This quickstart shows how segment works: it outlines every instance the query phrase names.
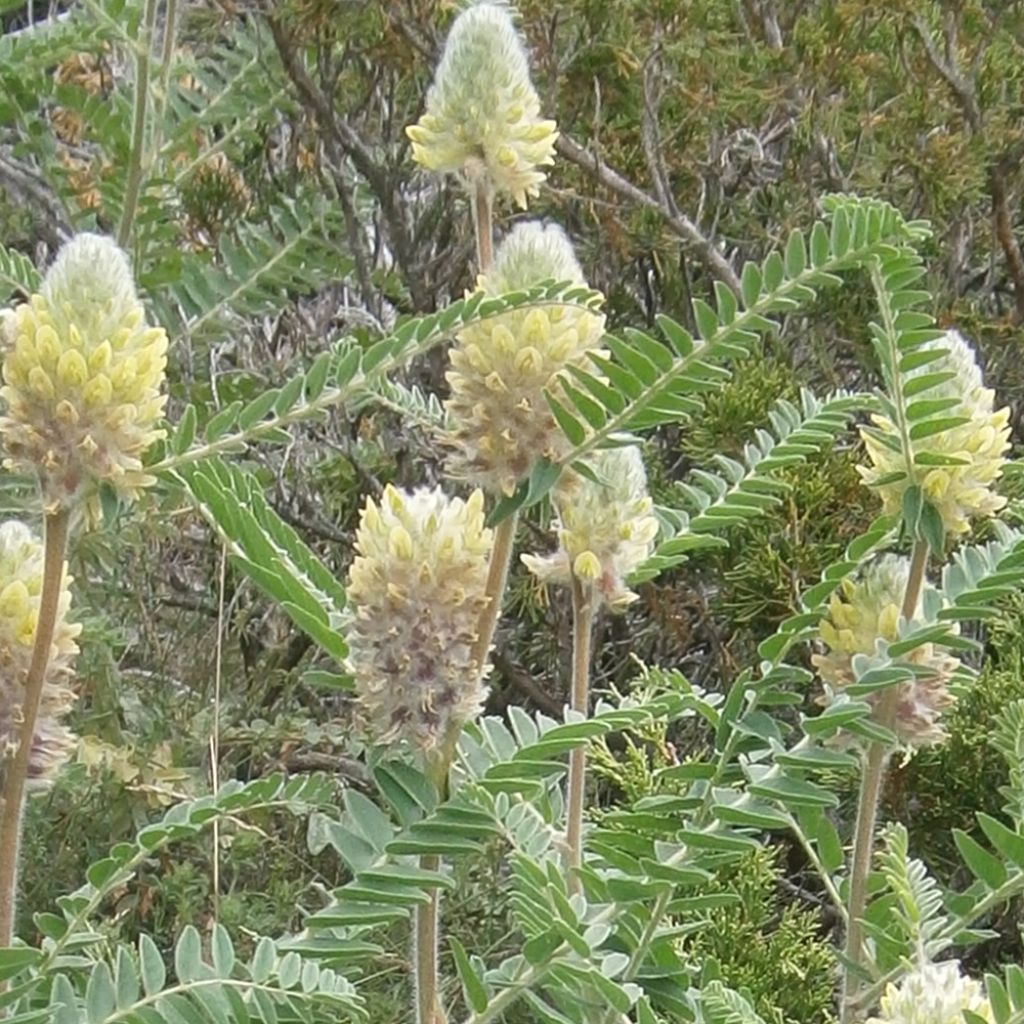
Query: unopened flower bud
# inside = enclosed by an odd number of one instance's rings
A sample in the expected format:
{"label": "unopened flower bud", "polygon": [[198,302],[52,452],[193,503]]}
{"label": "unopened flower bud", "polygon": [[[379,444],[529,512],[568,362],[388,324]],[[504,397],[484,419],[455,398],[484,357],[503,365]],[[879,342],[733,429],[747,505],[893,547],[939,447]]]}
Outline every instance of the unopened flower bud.
{"label": "unopened flower bud", "polygon": [[522,561],[542,582],[569,584],[573,574],[584,583],[593,584],[598,595],[614,609],[622,609],[638,596],[627,587],[627,578],[651,555],[658,527],[647,490],[646,476],[640,451],[635,445],[599,451],[589,463],[597,482],[576,474],[566,474],[553,496],[558,518],[554,524],[559,538],[559,550],[548,556],[522,555]]}
{"label": "unopened flower bud", "polygon": [[466,9],[453,23],[427,99],[425,112],[417,124],[407,128],[415,160],[428,169],[442,173],[457,173],[470,180],[484,174],[491,189],[509,193],[520,207],[526,208],[528,196],[536,196],[545,176],[538,168],[552,163],[557,132],[554,121],[541,119],[539,99],[531,81],[526,51],[506,7],[493,3],[478,3]]}
{"label": "unopened flower bud", "polygon": [[[828,615],[820,624],[821,639],[830,647],[828,654],[812,656],[812,660],[826,688],[825,703],[829,703],[833,696],[856,681],[852,663],[854,655],[875,656],[880,642],[891,643],[899,639],[900,610],[909,574],[909,560],[893,555],[886,555],[867,566],[858,580],[846,579],[830,599]],[[955,701],[949,690],[950,680],[960,661],[930,643],[924,643],[906,655],[904,661],[921,671],[914,679],[897,683],[898,697],[893,728],[902,743],[910,747],[922,747],[940,742],[946,737],[941,720],[943,711]],[[875,706],[881,698],[882,691],[869,695],[868,701]]]}
{"label": "unopened flower bud", "polygon": [[132,498],[153,479],[142,470],[141,456],[162,433],[157,427],[167,399],[161,394],[168,341],[163,328],[147,326],[125,255],[109,238],[81,233],[63,247],[45,277],[41,292],[0,318],[4,386],[0,391],[7,407],[0,426],[6,445],[8,467],[35,469],[41,478],[47,511],[71,507],[84,500],[91,519],[99,515],[98,484],[107,483],[122,497]]}
{"label": "unopened flower bud", "polygon": [[[557,461],[568,449],[568,441],[554,419],[544,392],[559,393],[559,374],[571,365],[594,370],[587,353],[596,352],[604,333],[604,315],[576,306],[553,304],[513,310],[462,329],[450,354],[452,368],[447,375],[452,394],[446,405],[454,423],[452,472],[492,491],[510,495],[542,455]],[[530,222],[517,225],[498,249],[492,270],[480,278],[480,286],[489,297],[528,288],[548,279],[586,284],[568,238],[560,228]]]}
{"label": "unopened flower bud", "polygon": [[[900,512],[905,491],[912,486],[921,486],[924,498],[939,511],[945,531],[954,534],[967,533],[971,517],[990,517],[1005,505],[1006,499],[993,492],[993,483],[1000,477],[1009,445],[1009,409],[994,410],[994,392],[984,386],[974,351],[959,333],[952,330],[919,350],[947,350],[944,355],[904,374],[909,381],[925,375],[948,374],[948,379],[926,390],[927,400],[955,399],[958,403],[950,407],[947,415],[967,417],[967,422],[910,442],[916,459],[909,476],[902,452],[889,447],[868,429],[861,432],[872,466],[858,468],[864,482],[881,495],[887,515]],[[898,427],[885,415],[874,415],[875,428],[889,439],[899,439]]]}
{"label": "unopened flower bud", "polygon": [[478,714],[485,694],[482,682],[483,669],[471,655],[480,617],[488,599],[485,594],[493,532],[484,527],[484,495],[476,490],[467,501],[447,497],[438,489],[407,492],[388,486],[379,505],[369,498],[362,514],[347,591],[355,618],[349,634],[349,659],[362,706],[372,730],[383,743],[402,738],[427,751],[451,741],[465,723]]}
{"label": "unopened flower bud", "polygon": [[[10,758],[17,751],[23,712],[24,688],[33,651],[43,580],[43,546],[21,522],[10,521],[0,524],[0,759]],[[65,577],[60,596],[54,638],[44,682],[29,762],[28,779],[33,788],[48,782],[67,759],[73,746],[73,736],[60,722],[74,701],[67,684],[72,659],[78,649],[75,640],[81,627],[67,621],[70,605],[69,579]]]}

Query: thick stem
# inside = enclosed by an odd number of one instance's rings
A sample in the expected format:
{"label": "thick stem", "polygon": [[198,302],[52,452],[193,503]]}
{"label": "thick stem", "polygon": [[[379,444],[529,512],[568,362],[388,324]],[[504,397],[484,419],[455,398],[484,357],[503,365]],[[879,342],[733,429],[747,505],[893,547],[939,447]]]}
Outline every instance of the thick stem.
{"label": "thick stem", "polygon": [[153,32],[156,18],[157,0],[146,0],[144,18],[138,41],[135,88],[133,110],[132,141],[123,208],[117,236],[118,244],[125,249],[130,241],[142,183],[149,91],[150,66]]}
{"label": "thick stem", "polygon": [[493,262],[493,193],[487,174],[481,174],[476,179],[473,189],[473,218],[475,231],[479,273],[484,274],[490,270]]}
{"label": "thick stem", "polygon": [[[571,708],[585,716],[588,712],[592,630],[594,614],[594,589],[574,576],[572,582],[573,628],[573,659]],[[586,767],[586,748],[582,745],[571,750],[569,763],[566,837],[570,875],[570,886],[574,889],[578,888],[579,882],[577,871],[582,865],[582,830]]]}
{"label": "thick stem", "polygon": [[483,672],[500,613],[515,539],[518,517],[514,514],[501,521],[495,529],[494,540],[485,591],[488,601],[479,621],[476,641],[471,653],[481,672]]}
{"label": "thick stem", "polygon": [[[859,793],[851,866],[845,955],[849,965],[844,967],[840,1019],[840,1024],[850,1024],[854,1019],[860,982],[856,969],[864,964],[862,920],[867,900],[867,886],[873,852],[877,812],[891,749],[883,742],[873,742],[867,750]],[[915,543],[901,612],[906,621],[912,619],[918,608],[928,560],[928,543],[920,540]],[[884,728],[892,728],[899,695],[897,685],[887,689],[879,703],[876,719]]]}
{"label": "thick stem", "polygon": [[[436,889],[432,889],[428,903],[417,905],[414,914],[414,957],[416,1024],[447,1024],[447,1018],[443,1010],[439,995],[438,947],[439,940],[440,892]],[[439,753],[428,760],[427,773],[435,785],[440,800],[445,799],[450,758],[446,753]],[[419,865],[423,870],[435,872],[442,866],[438,855],[421,855]]]}
{"label": "thick stem", "polygon": [[31,659],[25,682],[22,704],[22,719],[17,750],[6,771],[3,788],[3,806],[0,815],[0,947],[10,946],[13,939],[21,826],[26,783],[38,716],[59,610],[64,571],[70,515],[68,510],[62,509],[45,517],[44,558],[44,572],[37,625]]}
{"label": "thick stem", "polygon": [[[877,812],[889,751],[883,743],[873,743],[866,754],[858,800],[858,808],[850,873],[850,886],[845,954],[851,965],[860,965],[863,961],[863,931],[861,921],[866,905],[867,885],[873,850]],[[852,1019],[853,1003],[859,984],[859,980],[852,966],[844,967],[841,1024],[847,1024]]]}
{"label": "thick stem", "polygon": [[[417,1024],[445,1024],[446,1020],[439,998],[438,957],[439,891],[435,888],[431,893],[429,902],[417,906],[415,913],[415,961],[416,1017]],[[441,859],[435,855],[423,855],[420,859],[420,868],[430,871],[438,871]]]}

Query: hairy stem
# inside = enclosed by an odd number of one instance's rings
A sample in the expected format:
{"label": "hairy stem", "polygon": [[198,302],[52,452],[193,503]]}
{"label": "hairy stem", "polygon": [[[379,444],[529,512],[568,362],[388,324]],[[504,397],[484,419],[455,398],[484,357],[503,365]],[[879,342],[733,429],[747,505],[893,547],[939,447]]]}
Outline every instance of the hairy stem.
{"label": "hairy stem", "polygon": [[493,193],[488,177],[480,174],[475,183],[473,189],[473,218],[475,231],[479,273],[488,273],[493,263]]}
{"label": "hairy stem", "polygon": [[163,129],[169,97],[171,73],[173,68],[176,49],[178,21],[178,0],[167,0],[164,13],[165,17],[161,48],[158,101],[159,108],[155,122],[152,152],[159,152],[163,139]]}
{"label": "hairy stem", "polygon": [[157,5],[157,0],[146,0],[146,4],[137,53],[131,149],[122,214],[117,233],[118,244],[124,249],[130,241],[141,190],[148,108],[151,52]]}
{"label": "hairy stem", "polygon": [[[573,631],[573,658],[571,708],[584,716],[588,713],[589,682],[594,612],[594,593],[592,585],[581,582],[574,574],[572,583]],[[577,871],[582,865],[582,829],[586,766],[586,745],[581,745],[570,751],[567,805],[567,832],[566,836],[571,887],[577,890],[579,883]]]}
{"label": "hairy stem", "polygon": [[[438,943],[439,905],[440,895],[438,889],[432,889],[428,902],[417,906],[415,913],[415,962],[416,1018],[417,1024],[445,1024],[446,1020],[439,998],[438,961]],[[438,871],[441,859],[435,855],[422,855],[420,859],[420,868],[430,871]]]}
{"label": "hairy stem", "polygon": [[[440,1001],[439,992],[438,950],[440,911],[440,893],[438,889],[432,889],[427,903],[417,905],[414,914],[414,957],[416,1024],[447,1024],[447,1019]],[[433,782],[441,800],[446,798],[447,780],[451,759],[449,753],[441,752],[428,759],[427,773]],[[419,865],[423,870],[434,872],[440,870],[441,860],[439,855],[425,855],[420,856]]]}
{"label": "hairy stem", "polygon": [[[854,1019],[860,982],[857,971],[864,963],[862,920],[867,900],[867,885],[873,853],[877,812],[885,776],[885,772],[891,750],[884,742],[873,742],[866,752],[858,800],[853,851],[851,861],[845,954],[848,964],[844,966],[840,1024],[850,1024]],[[903,617],[908,621],[915,615],[920,599],[928,558],[928,542],[918,540],[915,544],[901,610]],[[876,719],[885,728],[892,728],[898,699],[898,684],[885,691],[879,704]]]}
{"label": "hairy stem", "polygon": [[22,717],[17,751],[7,767],[3,787],[3,806],[0,812],[0,947],[11,946],[15,916],[18,862],[20,849],[21,825],[26,783],[40,705],[58,616],[64,571],[70,515],[69,511],[63,509],[45,517],[44,572],[36,631],[30,663],[24,686]]}
{"label": "hairy stem", "polygon": [[495,529],[494,540],[485,591],[488,600],[478,624],[477,637],[471,653],[481,672],[483,672],[500,613],[515,539],[518,517],[514,514],[501,521]]}

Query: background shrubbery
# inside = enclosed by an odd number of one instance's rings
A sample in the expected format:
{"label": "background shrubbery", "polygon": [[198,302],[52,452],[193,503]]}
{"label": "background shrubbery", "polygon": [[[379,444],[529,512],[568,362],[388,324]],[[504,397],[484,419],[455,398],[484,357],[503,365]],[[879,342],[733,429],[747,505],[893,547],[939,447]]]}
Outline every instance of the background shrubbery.
{"label": "background shrubbery", "polygon": [[[591,284],[607,293],[610,328],[652,325],[660,312],[692,326],[691,298],[707,295],[722,263],[757,259],[814,219],[821,195],[841,189],[878,197],[935,225],[927,261],[940,318],[975,338],[1000,403],[1020,408],[1024,268],[1019,249],[1024,158],[1024,14],[1006,2],[678,2],[530,3],[519,4],[544,105],[563,133],[557,176],[530,212],[557,220],[571,233]],[[276,0],[264,10],[188,2],[178,9],[180,51],[153,91],[158,114],[132,247],[142,288],[172,337],[171,421],[193,402],[204,416],[288,379],[344,334],[369,344],[404,314],[435,311],[470,288],[472,240],[460,192],[413,169],[402,130],[415,120],[453,5],[429,1]],[[19,935],[33,936],[32,912],[77,886],[86,866],[178,799],[207,792],[214,781],[312,769],[336,775],[338,790],[366,784],[351,742],[349,696],[313,686],[309,672],[325,666],[314,645],[221,557],[221,544],[165,483],[138,516],[110,519],[76,554],[72,569],[86,617],[74,727],[82,738],[75,762],[29,814]],[[131,45],[142,10],[134,0],[96,0],[44,18],[38,6],[0,1],[0,301],[18,292],[4,262],[26,257],[42,267],[69,229],[116,230],[130,145]],[[757,641],[798,609],[799,595],[878,512],[852,467],[863,457],[847,437],[828,455],[788,472],[793,488],[778,509],[644,587],[625,618],[601,621],[596,690],[622,690],[635,682],[638,662],[676,668],[714,693],[751,661]],[[200,839],[148,864],[105,921],[121,939],[148,930],[165,950],[185,924],[223,923],[242,950],[253,936],[291,931],[348,875],[330,851],[311,855],[302,823],[273,813]],[[443,388],[443,360],[434,352],[377,401],[304,427],[255,467],[272,505],[342,577],[361,500],[389,482],[408,485],[439,477],[441,454],[432,432],[441,411],[422,394]],[[735,366],[733,380],[692,419],[650,434],[645,450],[656,502],[679,504],[676,482],[720,453],[737,455],[777,398],[878,384],[866,328],[872,302],[866,281],[854,282],[788,322],[783,335]],[[829,1020],[832,929],[799,851],[780,841],[710,890],[740,894],[681,941],[687,957],[717,961],[724,981],[748,989],[766,1022]],[[914,850],[942,881],[960,881],[949,829],[973,830],[976,810],[998,811],[1005,770],[989,744],[992,715],[1024,692],[1024,607],[1014,599],[980,633],[987,653],[978,683],[950,716],[950,741],[893,772],[883,810],[908,823]],[[488,709],[559,710],[568,687],[569,609],[564,594],[543,591],[517,569],[500,638]],[[596,757],[594,814],[665,791],[656,771],[700,753],[701,734],[683,730],[610,743]],[[448,909],[451,932],[497,955],[508,940],[501,849],[466,874]],[[401,1019],[406,954],[398,935],[369,987],[371,1020]],[[1018,926],[1011,907],[972,968],[1019,956]],[[26,491],[16,479],[2,492],[5,508],[23,508]],[[535,508],[520,528],[527,538],[547,524]],[[1021,486],[1013,475],[1003,485],[1017,505]],[[598,173],[578,147],[600,154]]]}

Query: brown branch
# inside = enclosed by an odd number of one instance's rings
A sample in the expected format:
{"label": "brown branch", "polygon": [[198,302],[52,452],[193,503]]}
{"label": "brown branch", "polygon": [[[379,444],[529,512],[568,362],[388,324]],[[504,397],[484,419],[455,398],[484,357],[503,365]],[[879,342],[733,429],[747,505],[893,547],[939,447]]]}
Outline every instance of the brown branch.
{"label": "brown branch", "polygon": [[512,661],[504,652],[500,646],[496,646],[491,653],[491,658],[494,668],[507,683],[544,712],[552,716],[561,717],[563,710],[563,704],[539,685],[527,671]]}
{"label": "brown branch", "polygon": [[1024,257],[1014,232],[1003,162],[998,160],[990,171],[990,189],[992,200],[996,235],[1003,250],[1009,275],[1013,283],[1015,308],[1015,323],[1024,323]]}
{"label": "brown branch", "polygon": [[594,154],[563,134],[558,139],[557,148],[560,155],[588,172],[599,182],[623,198],[658,212],[672,231],[689,244],[714,276],[721,280],[738,294],[740,290],[740,281],[730,264],[715,246],[690,219],[680,212],[674,213],[656,199],[629,181]]}
{"label": "brown branch", "polygon": [[951,46],[947,45],[947,58],[940,52],[928,26],[920,15],[913,19],[913,25],[923,45],[930,62],[934,68],[946,82],[960,103],[972,133],[981,131],[981,117],[973,82],[963,77],[956,65]]}
{"label": "brown branch", "polygon": [[[1014,232],[1007,179],[1007,171],[1013,162],[1005,156],[991,160],[988,170],[989,189],[992,205],[995,234],[1003,251],[1008,273],[1013,285],[1016,323],[1024,322],[1024,257]],[[947,21],[944,47],[945,53],[941,53],[927,24],[921,16],[916,16],[912,23],[931,65],[947,84],[961,107],[971,137],[982,134],[983,123],[974,80],[963,75],[956,61],[956,26],[953,20]]]}
{"label": "brown branch", "polygon": [[432,308],[419,274],[415,273],[409,231],[399,199],[400,192],[385,166],[378,162],[370,148],[351,125],[338,115],[329,97],[320,90],[310,76],[289,34],[277,19],[269,17],[268,22],[282,63],[302,102],[311,109],[324,135],[329,156],[336,165],[340,165],[339,155],[344,154],[368,184],[378,200],[387,229],[396,263],[401,267],[414,306],[418,309]]}
{"label": "brown branch", "polygon": [[6,189],[12,199],[23,202],[43,215],[37,227],[37,234],[43,238],[52,251],[56,251],[66,239],[74,233],[68,213],[61,200],[37,171],[5,152],[0,152],[0,188]]}

